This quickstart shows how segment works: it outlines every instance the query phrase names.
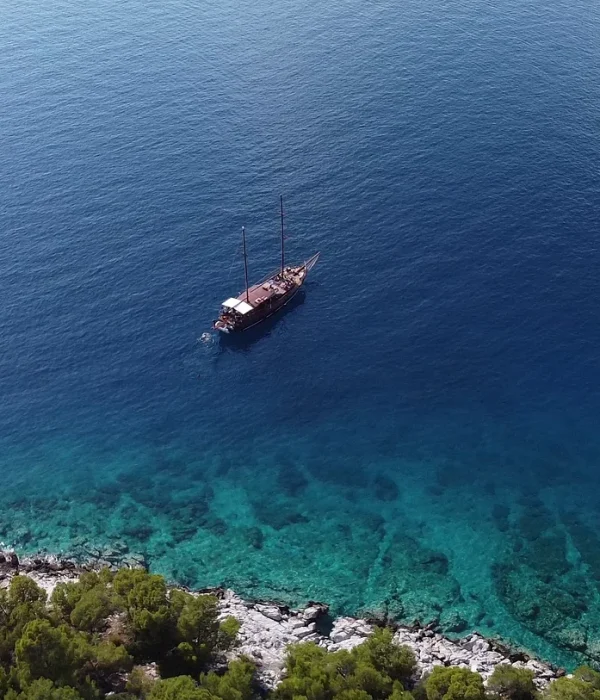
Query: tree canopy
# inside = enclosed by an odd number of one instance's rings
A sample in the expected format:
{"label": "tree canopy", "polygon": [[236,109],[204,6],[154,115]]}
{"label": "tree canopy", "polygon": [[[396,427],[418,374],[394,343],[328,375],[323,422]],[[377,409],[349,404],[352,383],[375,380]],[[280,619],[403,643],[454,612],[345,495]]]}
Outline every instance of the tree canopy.
{"label": "tree canopy", "polygon": [[[0,591],[0,698],[14,700],[97,700],[125,683],[135,664],[154,662],[159,664],[163,678],[189,673],[194,687],[206,697],[209,692],[198,685],[199,675],[209,671],[215,660],[234,645],[239,625],[234,619],[220,620],[215,596],[197,596],[177,590],[169,591],[163,578],[140,570],[121,570],[115,576],[108,570],[84,573],[78,581],[58,584],[48,602],[45,592],[31,579],[25,576],[14,576],[7,590]],[[112,696],[117,700],[149,696],[154,683],[140,677],[138,670],[132,677],[140,679],[125,694]],[[228,691],[232,700],[244,700],[239,697]]]}

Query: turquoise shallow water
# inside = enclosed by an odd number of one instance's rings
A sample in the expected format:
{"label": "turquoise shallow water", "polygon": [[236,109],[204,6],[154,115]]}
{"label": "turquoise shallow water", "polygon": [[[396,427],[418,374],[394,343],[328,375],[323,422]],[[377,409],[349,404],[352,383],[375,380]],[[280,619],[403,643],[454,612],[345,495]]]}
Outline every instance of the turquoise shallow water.
{"label": "turquoise shallow water", "polygon": [[[297,603],[320,598],[345,613],[387,612],[403,620],[437,620],[451,634],[473,629],[504,636],[557,663],[600,662],[599,383],[598,281],[600,11],[584,2],[412,2],[228,2],[97,2],[93,6],[41,0],[6,7],[0,29],[3,157],[0,161],[0,381],[0,537],[23,552],[44,549],[84,556],[143,556],[151,568],[190,586],[229,584],[243,594]],[[277,262],[278,193],[286,195],[288,253],[293,260],[323,253],[302,297],[286,313],[238,342],[200,341],[221,301],[243,285],[238,228],[247,225],[252,279],[268,272]]]}
{"label": "turquoise shallow water", "polygon": [[[598,616],[596,498],[593,480],[580,475],[579,488],[569,494],[571,479],[559,477],[536,489],[533,478],[514,483],[515,463],[524,463],[526,453],[545,470],[558,459],[550,445],[519,443],[511,432],[514,454],[506,453],[506,426],[487,421],[484,434],[464,430],[464,415],[454,416],[456,432],[442,445],[439,436],[448,429],[452,415],[444,414],[440,421],[423,422],[409,440],[393,433],[393,427],[376,417],[345,427],[337,415],[295,435],[292,431],[244,440],[247,451],[201,447],[173,431],[153,444],[120,440],[117,446],[55,440],[20,455],[11,450],[5,469],[18,471],[10,481],[16,487],[3,494],[2,537],[25,552],[44,548],[78,556],[123,556],[142,554],[153,569],[189,586],[228,585],[249,596],[301,604],[309,599],[328,600],[337,614],[385,612],[405,621],[440,619],[443,628],[456,634],[475,628],[487,634],[500,635],[557,662],[570,665],[592,653]],[[572,466],[577,455],[561,455]],[[470,457],[461,456],[468,445]],[[365,442],[356,440],[359,429]]]}

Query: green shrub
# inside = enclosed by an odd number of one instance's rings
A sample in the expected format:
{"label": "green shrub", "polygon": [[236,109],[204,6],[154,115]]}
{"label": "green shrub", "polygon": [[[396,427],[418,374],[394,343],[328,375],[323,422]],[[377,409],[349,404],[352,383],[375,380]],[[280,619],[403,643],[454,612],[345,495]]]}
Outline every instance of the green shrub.
{"label": "green shrub", "polygon": [[580,680],[584,681],[590,684],[595,690],[600,690],[600,673],[597,671],[587,666],[581,666],[576,669],[573,673],[574,678]]}
{"label": "green shrub", "polygon": [[22,692],[18,694],[13,691],[5,696],[5,700],[83,700],[82,696],[75,688],[67,686],[57,687],[48,679],[43,678],[35,681]]}
{"label": "green shrub", "polygon": [[108,692],[113,690],[111,680],[114,674],[122,674],[131,670],[133,666],[133,660],[124,646],[116,645],[109,641],[100,641],[99,643],[90,647],[88,660],[80,673],[86,680],[86,686],[92,684],[102,692]]}
{"label": "green shrub", "polygon": [[45,605],[47,597],[45,591],[38,586],[32,579],[26,576],[16,575],[11,581],[8,592],[8,598],[10,605],[15,606],[25,604],[41,603]]}
{"label": "green shrub", "polygon": [[16,667],[16,676],[21,688],[25,688],[35,680],[43,678],[49,679],[60,685],[77,685],[76,679],[78,673],[89,659],[90,655],[90,649],[85,639],[65,626],[54,627],[46,620],[40,619],[28,623],[16,645],[15,653]]}
{"label": "green shrub", "polygon": [[95,646],[91,649],[92,658],[91,662],[96,670],[104,674],[110,674],[123,671],[130,671],[133,666],[133,659],[124,646],[116,645],[111,642],[104,641]]}
{"label": "green shrub", "polygon": [[336,696],[336,700],[372,700],[370,694],[363,690],[350,689],[339,692]]}
{"label": "green shrub", "polygon": [[415,656],[411,649],[405,646],[400,646],[393,643],[393,632],[387,628],[379,628],[374,631],[367,641],[355,648],[353,652],[358,660],[364,661],[383,673],[394,681],[399,681],[405,686],[410,683],[416,669],[416,661]]}
{"label": "green shrub", "polygon": [[254,664],[247,659],[243,658],[232,662],[228,665],[227,673],[220,675],[214,672],[200,675],[199,687],[206,689],[212,695],[225,700],[252,700],[254,693],[254,680],[256,668]]}
{"label": "green shrub", "polygon": [[134,667],[127,682],[126,689],[127,691],[135,696],[145,698],[149,695],[155,683],[155,681],[148,676],[141,667]]}
{"label": "green shrub", "polygon": [[218,602],[215,596],[194,596],[187,594],[177,620],[177,631],[181,641],[212,649],[217,647],[220,627],[218,619]]}
{"label": "green shrub", "polygon": [[72,582],[60,583],[59,582],[52,593],[50,601],[52,609],[61,622],[70,622],[70,617],[72,612],[81,598],[84,592],[83,588],[78,583]]}
{"label": "green shrub", "polygon": [[80,629],[92,631],[98,628],[103,620],[112,612],[115,607],[112,591],[109,586],[113,576],[109,569],[104,569],[99,572],[83,572],[77,582],[58,583],[51,596],[51,608],[60,621],[73,624]]}
{"label": "green shrub", "polygon": [[150,578],[150,574],[142,569],[120,569],[114,577],[113,582],[113,589],[116,595],[120,597],[123,605],[127,605],[127,598],[130,592],[142,583],[146,581]]}
{"label": "green shrub", "polygon": [[[331,688],[331,675],[338,670],[327,664],[328,655],[326,650],[310,642],[291,646],[288,650],[285,667],[286,676],[275,690],[274,695],[276,700],[293,700],[297,698],[306,698],[310,700],[329,700],[333,695]],[[348,667],[347,672],[351,672],[352,668]]]}
{"label": "green shrub", "polygon": [[354,667],[352,672],[349,676],[345,677],[338,673],[335,679],[337,682],[333,685],[334,697],[337,697],[338,692],[351,691],[363,691],[367,692],[369,696],[375,700],[384,700],[391,694],[393,686],[393,682],[389,676],[376,668],[368,662],[355,659],[351,653],[354,663]]}
{"label": "green shrub", "polygon": [[392,693],[389,697],[389,700],[415,700],[414,696],[411,692],[404,690],[403,686],[399,683],[397,681],[394,685]]}
{"label": "green shrub", "polygon": [[8,675],[4,668],[0,667],[0,698],[4,698],[8,689]]}
{"label": "green shrub", "polygon": [[544,694],[545,700],[600,700],[600,691],[596,690],[593,685],[579,678],[570,678],[562,677],[552,682],[548,687]]}
{"label": "green shrub", "polygon": [[464,668],[456,667],[446,667],[436,666],[424,684],[425,689],[428,700],[485,700],[485,692],[482,677],[478,674]]}
{"label": "green shrub", "polygon": [[240,628],[240,623],[235,617],[229,617],[220,622],[220,623],[217,641],[217,649],[220,651],[229,651],[235,647],[238,643],[238,635]]}
{"label": "green shrub", "polygon": [[172,591],[170,600],[172,607],[172,615],[176,617],[174,633],[175,647],[160,663],[161,676],[197,675],[205,670],[218,653],[231,649],[235,643],[239,625],[237,620],[229,618],[222,622],[218,621],[218,602],[216,597],[207,595],[195,596],[179,591]]}
{"label": "green shrub", "polygon": [[84,592],[70,613],[69,619],[73,626],[80,630],[92,632],[101,629],[105,624],[106,619],[114,611],[114,605],[104,586],[102,584]]}
{"label": "green shrub", "polygon": [[[217,599],[213,596],[194,596],[181,591],[168,591],[164,579],[141,570],[123,570],[114,576],[109,570],[83,573],[79,581],[57,584],[48,607],[46,593],[26,576],[15,576],[8,589],[0,591],[0,699],[9,700],[99,700],[112,690],[113,675],[130,671],[133,665],[132,653],[160,663],[161,670],[168,660],[174,661],[169,670],[174,675],[181,675],[181,666],[196,677],[213,663],[220,653],[229,650],[235,645],[239,624],[233,617],[219,622]],[[251,700],[253,694],[254,666],[246,660],[232,663],[226,674],[202,676],[202,687],[189,677],[162,684],[159,688],[138,669],[131,674],[126,693],[110,695],[117,700],[146,699],[153,693],[166,697],[185,695],[206,700]],[[98,636],[111,612],[123,612],[105,640]],[[126,629],[125,635],[118,628],[122,619]]]}
{"label": "green shrub", "polygon": [[0,591],[0,662],[8,667],[12,661],[15,645],[27,624],[38,619],[45,619],[49,617],[46,607],[46,593],[30,579],[24,576],[15,576],[10,583],[9,589]]}
{"label": "green shrub", "polygon": [[113,581],[113,587],[116,598],[115,602],[126,611],[129,624],[134,640],[134,651],[139,655],[143,656],[160,655],[173,644],[174,622],[174,617],[167,593],[166,583],[161,576],[148,574],[146,571],[137,569],[123,569],[116,574]]}
{"label": "green shrub", "polygon": [[286,674],[288,678],[301,676],[310,674],[314,669],[323,667],[325,659],[327,658],[327,651],[311,642],[296,644],[289,647],[287,652],[285,665],[286,669]]}
{"label": "green shrub", "polygon": [[502,664],[495,667],[494,671],[488,681],[487,688],[489,693],[500,698],[508,700],[534,700],[538,694],[533,680],[534,674],[530,669],[520,669],[506,664]]}
{"label": "green shrub", "polygon": [[84,592],[91,590],[99,585],[105,586],[105,583],[101,581],[101,578],[99,573],[95,571],[87,571],[81,573],[78,580],[77,584]]}
{"label": "green shrub", "polygon": [[379,629],[367,641],[350,651],[328,652],[312,643],[301,644],[290,647],[286,661],[286,677],[274,692],[276,700],[296,700],[300,697],[310,700],[363,700],[386,700],[392,697],[396,700],[411,700],[411,695],[404,690],[403,684],[409,684],[416,665],[414,655],[410,649],[393,644],[391,630]]}
{"label": "green shrub", "polygon": [[148,700],[212,700],[209,691],[200,688],[190,676],[180,676],[165,680],[157,681],[148,697]]}
{"label": "green shrub", "polygon": [[48,619],[46,604],[47,594],[31,579],[25,576],[15,576],[11,582],[2,607],[9,618],[3,621],[12,633],[12,639],[13,645],[21,635],[23,630],[28,623],[38,619]]}

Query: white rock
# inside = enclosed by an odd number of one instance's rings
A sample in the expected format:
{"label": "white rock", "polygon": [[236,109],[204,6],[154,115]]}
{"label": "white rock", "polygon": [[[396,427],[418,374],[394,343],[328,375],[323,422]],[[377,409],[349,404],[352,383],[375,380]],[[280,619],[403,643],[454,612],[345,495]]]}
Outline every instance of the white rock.
{"label": "white rock", "polygon": [[302,613],[302,618],[307,622],[315,620],[324,612],[323,608],[315,606],[308,606]]}
{"label": "white rock", "polygon": [[292,618],[287,621],[287,627],[292,630],[295,630],[301,628],[305,626],[305,621],[299,618]]}
{"label": "white rock", "polygon": [[346,640],[350,638],[351,634],[343,629],[338,631],[332,631],[330,638],[334,643],[338,643]]}
{"label": "white rock", "polygon": [[479,639],[475,641],[472,649],[474,653],[479,653],[488,652],[490,649],[490,645],[488,641],[484,639]]}
{"label": "white rock", "polygon": [[296,628],[293,633],[298,639],[302,639],[313,633],[314,630],[312,629],[308,626]]}
{"label": "white rock", "polygon": [[275,606],[256,604],[255,608],[258,612],[274,621],[279,622],[284,619],[282,614],[279,608]]}

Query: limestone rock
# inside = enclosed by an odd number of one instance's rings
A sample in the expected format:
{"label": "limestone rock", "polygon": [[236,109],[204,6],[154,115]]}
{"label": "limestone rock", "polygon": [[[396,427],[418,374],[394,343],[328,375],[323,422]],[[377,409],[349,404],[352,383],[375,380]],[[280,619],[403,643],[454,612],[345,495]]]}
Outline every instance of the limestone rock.
{"label": "limestone rock", "polygon": [[282,612],[278,606],[272,605],[256,604],[255,609],[263,615],[277,622],[281,622],[284,618]]}
{"label": "limestone rock", "polygon": [[316,602],[311,602],[308,607],[304,609],[302,613],[302,617],[305,622],[316,621],[321,617],[327,614],[329,610],[329,606],[325,604]]}
{"label": "limestone rock", "polygon": [[11,550],[0,551],[0,576],[4,577],[19,571],[19,560],[17,554]]}

